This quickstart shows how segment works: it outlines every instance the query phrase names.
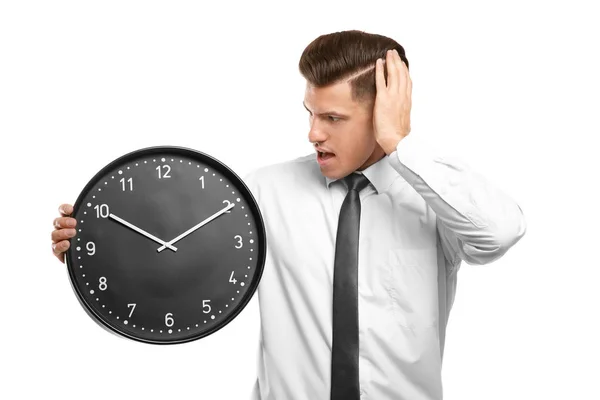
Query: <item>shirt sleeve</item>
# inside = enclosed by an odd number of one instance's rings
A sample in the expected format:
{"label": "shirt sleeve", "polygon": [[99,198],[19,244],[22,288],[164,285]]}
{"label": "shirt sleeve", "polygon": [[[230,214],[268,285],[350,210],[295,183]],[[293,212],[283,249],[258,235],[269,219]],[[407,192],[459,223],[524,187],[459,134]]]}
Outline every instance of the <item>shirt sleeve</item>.
{"label": "shirt sleeve", "polygon": [[437,229],[446,257],[456,269],[462,259],[469,265],[483,265],[497,260],[525,234],[526,222],[520,206],[509,196],[458,158],[450,156],[441,156],[439,150],[421,137],[411,133],[401,140],[394,151],[389,156],[390,165],[417,191],[436,214]]}
{"label": "shirt sleeve", "polygon": [[259,181],[257,178],[258,169],[254,169],[244,175],[242,179],[256,201],[258,204],[259,200],[259,184],[258,186]]}
{"label": "shirt sleeve", "polygon": [[250,396],[250,400],[261,400],[261,397],[259,387],[259,382],[257,378],[252,388]]}

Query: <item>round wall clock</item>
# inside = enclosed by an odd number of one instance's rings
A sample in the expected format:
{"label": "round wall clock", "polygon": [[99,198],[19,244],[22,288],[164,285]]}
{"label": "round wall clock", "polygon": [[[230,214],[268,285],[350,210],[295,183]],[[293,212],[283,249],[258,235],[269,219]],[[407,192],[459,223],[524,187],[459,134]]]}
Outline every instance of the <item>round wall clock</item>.
{"label": "round wall clock", "polygon": [[76,234],[66,255],[66,263],[71,284],[80,303],[90,316],[103,327],[123,337],[151,344],[171,344],[189,342],[212,334],[234,319],[248,303],[259,284],[266,256],[266,239],[264,225],[258,205],[246,185],[230,168],[209,155],[188,148],[160,146],[137,150],[116,159],[101,170],[91,179],[77,198],[72,215],[78,222]]}

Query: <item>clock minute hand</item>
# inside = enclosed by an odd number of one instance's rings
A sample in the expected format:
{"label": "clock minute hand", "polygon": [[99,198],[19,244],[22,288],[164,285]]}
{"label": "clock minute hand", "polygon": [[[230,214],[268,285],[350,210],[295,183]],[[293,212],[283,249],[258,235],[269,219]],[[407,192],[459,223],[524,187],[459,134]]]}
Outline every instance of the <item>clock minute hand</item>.
{"label": "clock minute hand", "polygon": [[206,224],[216,218],[235,206],[235,203],[230,203],[230,204],[216,213],[202,221],[180,235],[168,242],[163,244],[164,245],[157,249],[157,251],[160,252],[170,245],[180,240],[193,232]]}
{"label": "clock minute hand", "polygon": [[126,226],[147,237],[169,248],[174,251],[178,250],[177,249],[177,248],[166,243],[162,240],[149,233],[142,229],[130,223],[119,217],[114,214],[110,213],[109,217]]}

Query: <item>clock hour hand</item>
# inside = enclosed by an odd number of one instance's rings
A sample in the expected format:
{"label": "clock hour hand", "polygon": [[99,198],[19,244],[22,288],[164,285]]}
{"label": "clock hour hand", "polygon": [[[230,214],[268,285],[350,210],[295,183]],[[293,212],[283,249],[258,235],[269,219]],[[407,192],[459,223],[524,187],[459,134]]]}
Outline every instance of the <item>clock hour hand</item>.
{"label": "clock hour hand", "polygon": [[229,210],[235,206],[235,203],[229,203],[227,200],[228,205],[216,213],[199,223],[180,235],[168,242],[163,244],[164,245],[157,249],[157,251],[160,252],[170,245],[176,242],[185,237],[206,224]]}
{"label": "clock hour hand", "polygon": [[162,240],[149,233],[142,229],[126,221],[110,212],[109,217],[124,225],[145,236],[157,242],[165,247],[167,247],[176,252],[177,248],[166,243]]}

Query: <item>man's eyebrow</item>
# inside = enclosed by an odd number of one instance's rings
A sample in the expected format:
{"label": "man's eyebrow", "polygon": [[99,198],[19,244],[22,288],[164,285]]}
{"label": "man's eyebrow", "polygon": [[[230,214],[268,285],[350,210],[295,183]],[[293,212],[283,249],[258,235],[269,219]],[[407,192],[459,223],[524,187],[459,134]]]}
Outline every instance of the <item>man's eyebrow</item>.
{"label": "man's eyebrow", "polygon": [[[319,114],[318,112],[317,115],[336,115],[342,117],[349,117],[349,115],[345,113],[336,111],[335,110],[331,110]],[[309,112],[311,112],[306,106],[305,102],[303,100],[303,103],[302,103],[305,109]]]}

